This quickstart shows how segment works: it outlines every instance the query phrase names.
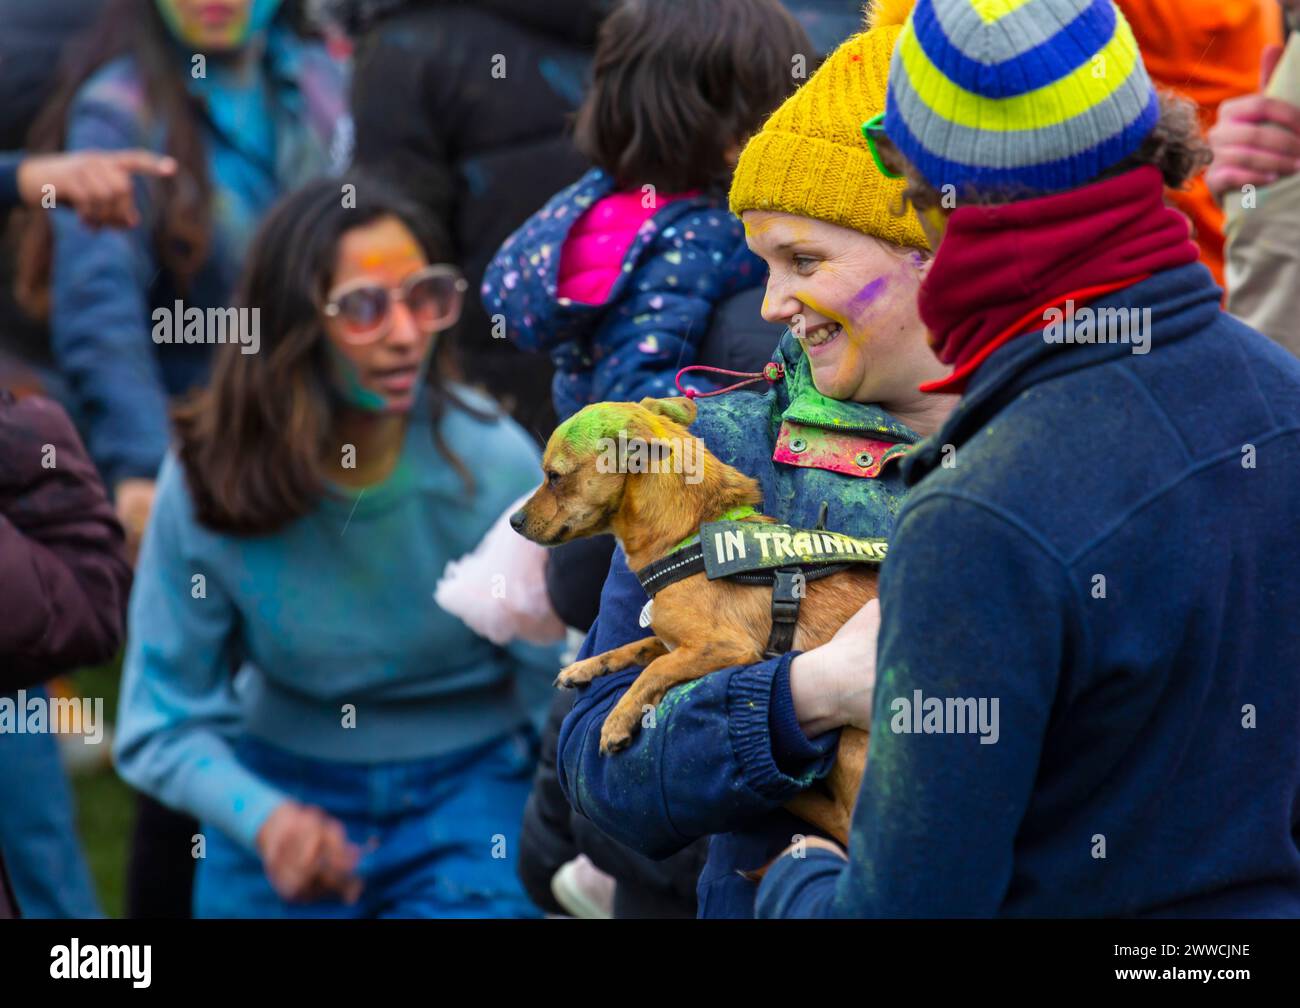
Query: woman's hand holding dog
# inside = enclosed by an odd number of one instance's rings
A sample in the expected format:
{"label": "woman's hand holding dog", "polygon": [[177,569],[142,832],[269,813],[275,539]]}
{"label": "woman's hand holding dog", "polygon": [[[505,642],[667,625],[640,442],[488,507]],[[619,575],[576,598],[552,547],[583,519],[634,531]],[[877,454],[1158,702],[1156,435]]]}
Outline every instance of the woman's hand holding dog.
{"label": "woman's hand holding dog", "polygon": [[872,697],[875,685],[877,636],[881,620],[878,600],[873,599],[848,620],[826,644],[796,656],[790,665],[790,683],[795,712],[806,735],[811,737],[848,725],[869,731],[872,712]]}
{"label": "woman's hand holding dog", "polygon": [[348,841],[342,824],[319,808],[288,800],[275,807],[258,832],[255,842],[267,876],[277,894],[287,901],[308,902],[337,894],[350,904],[360,897],[362,883],[354,874],[360,851],[356,846]]}

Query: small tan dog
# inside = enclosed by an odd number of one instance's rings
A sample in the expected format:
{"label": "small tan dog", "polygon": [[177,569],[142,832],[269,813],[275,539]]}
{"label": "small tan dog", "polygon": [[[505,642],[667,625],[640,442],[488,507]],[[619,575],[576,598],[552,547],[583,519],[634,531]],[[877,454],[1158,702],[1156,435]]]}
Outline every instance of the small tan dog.
{"label": "small tan dog", "polygon": [[[555,430],[543,454],[544,483],[510,520],[515,530],[536,543],[549,546],[612,531],[622,546],[634,572],[664,557],[705,523],[744,505],[761,504],[759,483],[717,459],[686,429],[696,416],[696,404],[688,398],[644,399],[639,403],[597,403],[584,408]],[[575,688],[603,675],[639,665],[646,666],[601,726],[601,752],[607,754],[626,748],[640,724],[645,706],[655,707],[670,688],[726,667],[761,662],[772,623],[772,588],[710,579],[700,572],[662,588],[653,598],[652,636],[569,665],[558,676],[556,684]],[[844,623],[876,595],[876,571],[856,566],[816,580],[808,579],[794,637],[794,650],[808,650],[827,642]],[[835,763],[822,789],[809,789],[786,805],[796,814],[845,843],[865,764],[868,733],[847,727],[841,733]],[[776,519],[754,513],[747,521],[775,524]]]}

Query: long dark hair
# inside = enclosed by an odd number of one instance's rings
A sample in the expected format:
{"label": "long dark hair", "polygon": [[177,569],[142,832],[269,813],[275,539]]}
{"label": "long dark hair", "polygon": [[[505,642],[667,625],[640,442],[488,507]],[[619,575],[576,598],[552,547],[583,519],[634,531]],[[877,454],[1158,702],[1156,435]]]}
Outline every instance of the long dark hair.
{"label": "long dark hair", "polygon": [[[149,125],[161,126],[165,139],[165,151],[179,162],[175,178],[154,181],[157,204],[153,242],[159,261],[182,294],[207,257],[211,235],[211,186],[199,107],[186,86],[186,57],[178,48],[154,0],[108,0],[94,25],[74,41],[62,66],[54,94],[32,126],[27,143],[28,152],[54,152],[64,148],[72,104],[84,83],[106,64],[122,56],[132,56],[143,86]],[[15,293],[26,311],[39,318],[48,317],[53,235],[48,213],[28,210],[15,216],[21,237]]]}
{"label": "long dark hair", "polygon": [[744,142],[797,86],[795,56],[815,63],[816,51],[800,24],[777,0],[622,0],[600,26],[592,70],[592,84],[574,122],[575,142],[582,153],[624,187],[650,184],[667,193],[727,184],[732,172],[726,152]]}
{"label": "long dark hair", "polygon": [[[291,193],[274,205],[251,243],[237,305],[260,310],[260,349],[247,355],[237,342],[218,347],[210,388],[197,392],[173,411],[181,458],[200,524],[216,531],[245,535],[270,534],[310,511],[324,490],[322,464],[329,451],[335,399],[330,382],[321,309],[332,281],[339,243],[345,233],[387,217],[397,218],[411,233],[430,262],[446,261],[448,243],[429,217],[377,181],[354,175],[347,180],[319,179]],[[471,474],[443,441],[438,421],[449,404],[487,420],[447,388],[436,366],[429,369],[428,390],[435,447],[461,477],[468,495],[475,489]]]}

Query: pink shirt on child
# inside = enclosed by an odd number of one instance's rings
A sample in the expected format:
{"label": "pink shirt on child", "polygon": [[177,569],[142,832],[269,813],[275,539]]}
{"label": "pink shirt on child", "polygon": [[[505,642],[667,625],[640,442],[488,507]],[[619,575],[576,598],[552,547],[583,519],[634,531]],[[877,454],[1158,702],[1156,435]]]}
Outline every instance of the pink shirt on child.
{"label": "pink shirt on child", "polygon": [[579,303],[597,305],[605,303],[620,274],[627,253],[643,224],[669,203],[697,194],[693,192],[655,196],[655,206],[645,208],[641,191],[613,193],[599,200],[583,213],[571,228],[562,249],[556,295]]}

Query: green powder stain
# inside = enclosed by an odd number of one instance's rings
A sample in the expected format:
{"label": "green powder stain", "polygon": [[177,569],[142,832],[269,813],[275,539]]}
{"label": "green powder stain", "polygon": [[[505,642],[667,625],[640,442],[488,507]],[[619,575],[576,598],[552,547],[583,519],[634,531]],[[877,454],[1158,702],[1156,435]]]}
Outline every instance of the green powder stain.
{"label": "green powder stain", "polygon": [[361,410],[368,412],[382,412],[387,405],[387,400],[381,395],[363,385],[355,365],[327,340],[327,345],[332,372],[336,389],[347,404]]}
{"label": "green powder stain", "polygon": [[583,409],[561,424],[554,433],[554,437],[577,450],[594,448],[598,440],[606,435],[606,431],[610,424],[610,418],[603,408],[603,404],[597,404]]}
{"label": "green powder stain", "polygon": [[638,410],[626,403],[606,402],[589,405],[564,422],[557,428],[552,437],[578,453],[600,450],[602,440],[617,438],[620,433],[629,438],[634,436],[632,430],[634,426],[650,426],[648,433],[655,437],[669,433],[663,420],[655,415]]}
{"label": "green powder stain", "polygon": [[684,700],[701,685],[703,679],[697,679],[689,682],[677,685],[670,690],[661,703],[661,709],[666,711]]}

